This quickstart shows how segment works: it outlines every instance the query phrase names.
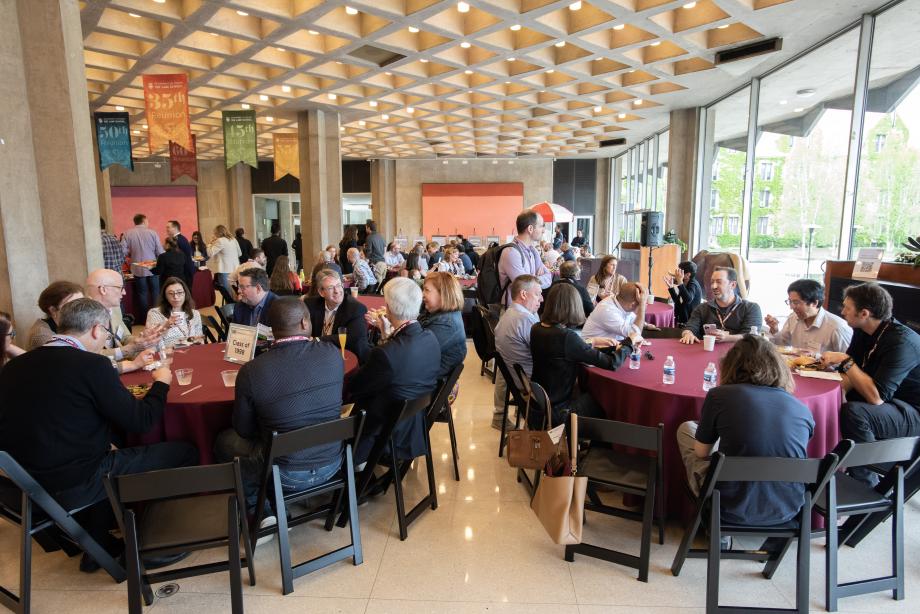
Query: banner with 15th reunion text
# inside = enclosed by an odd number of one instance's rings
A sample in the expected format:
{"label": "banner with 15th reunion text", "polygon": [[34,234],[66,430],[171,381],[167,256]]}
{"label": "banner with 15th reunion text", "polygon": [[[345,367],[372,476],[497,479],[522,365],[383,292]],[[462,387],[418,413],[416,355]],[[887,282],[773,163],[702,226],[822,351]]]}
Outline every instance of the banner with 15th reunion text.
{"label": "banner with 15th reunion text", "polygon": [[125,112],[95,112],[94,119],[99,159],[99,165],[101,171],[114,164],[119,164],[132,171],[134,170],[132,155],[129,120],[129,114]]}
{"label": "banner with 15th reunion text", "polygon": [[274,180],[277,181],[287,174],[299,179],[299,151],[298,134],[294,133],[275,133],[273,137],[274,161]]}
{"label": "banner with 15th reunion text", "polygon": [[186,74],[159,74],[157,75],[143,75],[143,83],[147,123],[149,131],[148,138],[150,154],[168,145],[171,140],[187,150],[192,149],[188,100],[188,79]]}
{"label": "banner with 15th reunion text", "polygon": [[195,136],[193,133],[192,138],[192,146],[191,150],[187,150],[177,143],[171,141],[169,145],[171,182],[184,175],[187,175],[196,182],[198,179],[198,172],[197,165]]}
{"label": "banner with 15th reunion text", "polygon": [[238,111],[222,111],[222,117],[226,168],[230,168],[239,162],[243,162],[255,168],[258,167],[256,135],[256,118],[254,110],[242,110]]}

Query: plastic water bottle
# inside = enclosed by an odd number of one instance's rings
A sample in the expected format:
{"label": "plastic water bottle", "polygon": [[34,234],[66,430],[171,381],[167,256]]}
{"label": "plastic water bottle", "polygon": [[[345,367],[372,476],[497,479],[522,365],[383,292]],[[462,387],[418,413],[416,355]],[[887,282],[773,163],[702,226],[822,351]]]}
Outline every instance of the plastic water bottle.
{"label": "plastic water bottle", "polygon": [[751,326],[749,331],[750,335],[756,336],[760,336],[760,331],[759,327],[755,325],[756,326]]}
{"label": "plastic water bottle", "polygon": [[641,359],[641,349],[638,345],[633,347],[630,355],[629,364],[629,369],[633,369],[636,370],[640,369]]}
{"label": "plastic water bottle", "polygon": [[708,391],[717,385],[717,370],[714,362],[709,362],[704,372],[702,388],[704,391]]}
{"label": "plastic water bottle", "polygon": [[663,366],[663,377],[662,382],[667,385],[671,385],[675,383],[676,368],[673,356],[668,355]]}

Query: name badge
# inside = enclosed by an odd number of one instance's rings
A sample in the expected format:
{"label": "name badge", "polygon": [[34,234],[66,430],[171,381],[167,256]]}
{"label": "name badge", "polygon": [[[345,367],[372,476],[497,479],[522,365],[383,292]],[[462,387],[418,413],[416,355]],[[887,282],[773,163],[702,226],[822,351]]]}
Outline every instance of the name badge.
{"label": "name badge", "polygon": [[237,324],[231,324],[229,328],[225,350],[224,360],[240,364],[244,364],[250,361],[254,357],[258,336],[258,328]]}

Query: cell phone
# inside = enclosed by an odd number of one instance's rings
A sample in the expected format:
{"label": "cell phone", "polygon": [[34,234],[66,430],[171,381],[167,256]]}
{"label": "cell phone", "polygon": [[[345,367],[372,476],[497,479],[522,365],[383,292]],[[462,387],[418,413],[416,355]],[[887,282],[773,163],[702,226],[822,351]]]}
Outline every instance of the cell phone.
{"label": "cell phone", "polygon": [[717,326],[714,324],[707,324],[703,325],[704,333],[708,335],[712,335],[717,330]]}

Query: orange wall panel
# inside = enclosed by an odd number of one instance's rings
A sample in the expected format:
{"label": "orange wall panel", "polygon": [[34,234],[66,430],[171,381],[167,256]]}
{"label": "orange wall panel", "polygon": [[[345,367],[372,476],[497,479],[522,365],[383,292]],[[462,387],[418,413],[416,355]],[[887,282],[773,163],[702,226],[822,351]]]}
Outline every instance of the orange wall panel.
{"label": "orange wall panel", "polygon": [[504,242],[506,236],[515,234],[515,218],[524,208],[522,183],[443,183],[439,184],[425,183],[422,187],[422,231],[425,236],[462,234],[466,236],[478,236],[499,235]]}

